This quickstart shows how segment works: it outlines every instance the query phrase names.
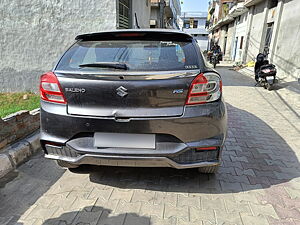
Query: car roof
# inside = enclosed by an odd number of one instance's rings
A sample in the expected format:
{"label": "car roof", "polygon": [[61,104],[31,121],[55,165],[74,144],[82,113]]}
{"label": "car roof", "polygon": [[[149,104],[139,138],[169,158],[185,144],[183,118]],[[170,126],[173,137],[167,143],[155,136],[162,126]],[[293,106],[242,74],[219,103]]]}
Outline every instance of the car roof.
{"label": "car roof", "polygon": [[105,31],[94,33],[90,33],[78,35],[75,39],[84,41],[95,40],[129,40],[127,39],[134,40],[159,40],[182,41],[191,41],[194,39],[191,35],[179,30],[171,29],[120,29],[118,30],[113,30]]}

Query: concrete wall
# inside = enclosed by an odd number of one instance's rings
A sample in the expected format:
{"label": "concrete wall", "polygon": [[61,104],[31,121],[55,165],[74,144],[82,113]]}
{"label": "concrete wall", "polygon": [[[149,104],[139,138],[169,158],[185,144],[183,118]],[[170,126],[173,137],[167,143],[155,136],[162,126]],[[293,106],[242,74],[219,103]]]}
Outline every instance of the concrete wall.
{"label": "concrete wall", "polygon": [[198,21],[198,25],[197,28],[205,29],[206,19],[207,18],[201,18],[196,21]]}
{"label": "concrete wall", "polygon": [[[226,47],[224,55],[224,59],[231,60],[232,60],[231,55],[233,43],[234,38],[235,34],[235,23],[233,22],[231,22],[228,26],[227,38]],[[224,46],[222,50],[224,53]]]}
{"label": "concrete wall", "polygon": [[137,28],[134,16],[135,12],[136,13],[138,21],[138,24],[140,28],[150,28],[150,17],[151,5],[150,0],[132,0],[132,6],[133,24],[133,28]]}
{"label": "concrete wall", "polygon": [[218,43],[221,48],[221,50],[223,53],[224,54],[225,54],[224,50],[225,50],[226,39],[227,35],[226,26],[227,25],[223,26],[220,28],[220,36],[219,43]]}
{"label": "concrete wall", "polygon": [[5,0],[1,0],[0,9],[1,20],[0,25],[1,36],[0,41],[0,92],[11,91],[16,91],[37,90],[39,77],[42,73],[51,70],[58,58],[71,43],[74,42],[74,37],[79,34],[89,32],[95,32],[110,29],[114,29],[116,25],[116,1],[108,0],[94,1],[96,0],[78,0],[68,1],[46,0],[25,0],[19,1]]}
{"label": "concrete wall", "polygon": [[[299,23],[300,19],[300,1],[296,0],[284,1],[281,18],[279,18],[280,22],[277,31],[273,31],[273,39],[277,39],[275,45],[271,51],[270,56],[271,54],[272,61],[276,66],[278,70],[278,76],[285,79],[287,81],[294,81],[300,78],[300,27]],[[280,3],[278,6],[278,10],[279,12]]]}
{"label": "concrete wall", "polygon": [[[208,46],[208,34],[210,34],[206,31],[205,26],[206,18],[202,17],[196,18],[192,17],[198,22],[197,28],[184,28],[183,31],[194,36],[197,40],[201,50],[203,50],[201,51],[207,50]],[[189,21],[190,19],[190,17],[185,17],[185,21]],[[184,18],[183,16],[182,19]]]}
{"label": "concrete wall", "polygon": [[159,27],[159,22],[160,24],[159,17],[159,7],[152,7],[151,10],[150,15],[150,19],[152,20],[156,20],[156,27]]}
{"label": "concrete wall", "polygon": [[203,51],[207,50],[208,46],[208,36],[203,36],[199,35],[195,37],[197,40],[199,46],[201,50],[202,51]]}
{"label": "concrete wall", "polygon": [[[232,51],[232,57],[234,61],[238,62],[242,61],[243,55],[243,50],[245,46],[246,39],[247,23],[248,14],[246,13],[242,15],[241,14],[240,21],[238,21],[238,16],[236,19],[236,29],[234,41],[235,40],[237,39],[237,46]],[[243,41],[242,46],[242,48],[240,48],[241,46],[241,42]],[[243,36],[243,40],[242,39]]]}
{"label": "concrete wall", "polygon": [[267,18],[267,5],[268,1],[264,1],[252,7],[256,7],[252,11],[250,8],[250,13],[253,13],[253,17],[252,22],[250,29],[250,33],[248,41],[249,41],[248,45],[246,61],[250,61],[255,59],[258,53],[263,50],[262,45],[264,41],[265,36],[262,34],[264,34],[264,30],[266,25],[265,22]]}

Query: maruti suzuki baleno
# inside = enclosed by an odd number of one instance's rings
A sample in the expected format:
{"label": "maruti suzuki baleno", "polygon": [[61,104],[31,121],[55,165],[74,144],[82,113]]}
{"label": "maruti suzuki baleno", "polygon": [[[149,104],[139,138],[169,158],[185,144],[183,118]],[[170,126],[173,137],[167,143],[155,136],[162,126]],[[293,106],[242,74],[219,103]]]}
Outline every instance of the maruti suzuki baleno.
{"label": "maruti suzuki baleno", "polygon": [[220,163],[222,149],[225,139],[227,127],[227,117],[226,108],[222,95],[222,83],[221,76],[214,70],[207,67],[196,40],[191,36],[180,31],[164,30],[118,30],[104,32],[78,35],[76,41],[62,56],[53,70],[42,75],[40,82],[41,106],[41,142],[46,158],[57,160],[58,164],[63,167],[74,168],[84,164],[111,166],[158,167],[171,167],[179,169],[190,168],[198,168],[201,173],[212,173],[216,172]]}

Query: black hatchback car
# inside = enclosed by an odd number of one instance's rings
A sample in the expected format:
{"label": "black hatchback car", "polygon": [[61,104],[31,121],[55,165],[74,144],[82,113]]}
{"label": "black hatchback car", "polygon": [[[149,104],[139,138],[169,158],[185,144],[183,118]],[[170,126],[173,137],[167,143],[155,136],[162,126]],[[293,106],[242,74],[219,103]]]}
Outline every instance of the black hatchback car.
{"label": "black hatchback car", "polygon": [[60,166],[71,168],[77,167],[82,164],[113,166],[160,167],[171,167],[179,169],[188,168],[198,168],[201,173],[213,173],[217,171],[226,134],[227,126],[227,118],[226,107],[222,97],[222,81],[220,75],[215,71],[207,67],[196,40],[191,36],[180,31],[164,30],[118,30],[97,33],[85,34],[76,37],[76,41],[63,55],[52,71],[42,75],[40,83],[41,105],[41,142],[46,158],[57,160]]}

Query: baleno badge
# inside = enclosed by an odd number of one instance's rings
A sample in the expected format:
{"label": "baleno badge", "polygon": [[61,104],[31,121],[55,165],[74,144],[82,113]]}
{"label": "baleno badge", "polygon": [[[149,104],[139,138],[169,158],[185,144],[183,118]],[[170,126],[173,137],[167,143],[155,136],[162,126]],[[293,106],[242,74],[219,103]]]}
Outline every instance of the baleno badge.
{"label": "baleno badge", "polygon": [[117,94],[121,97],[124,97],[128,95],[127,89],[125,87],[121,86],[116,89],[117,90]]}
{"label": "baleno badge", "polygon": [[84,93],[87,91],[83,88],[65,88],[66,93],[67,92],[78,93]]}

